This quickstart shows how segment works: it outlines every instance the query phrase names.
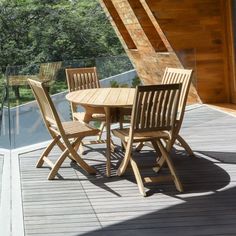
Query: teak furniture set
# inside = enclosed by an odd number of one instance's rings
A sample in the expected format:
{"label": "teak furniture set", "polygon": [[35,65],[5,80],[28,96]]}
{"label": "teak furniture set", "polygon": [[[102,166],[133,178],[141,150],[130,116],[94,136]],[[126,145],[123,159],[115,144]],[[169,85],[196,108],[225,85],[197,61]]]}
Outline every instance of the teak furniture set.
{"label": "teak furniture set", "polygon": [[[130,128],[123,128],[122,121],[119,129],[112,130],[113,134],[121,139],[125,152],[124,157],[117,171],[118,176],[123,175],[129,163],[130,163],[136,179],[140,193],[145,196],[144,184],[159,181],[173,180],[177,190],[181,192],[184,190],[170,156],[170,152],[176,141],[184,147],[189,154],[193,156],[193,152],[187,143],[179,134],[184,115],[184,112],[192,75],[192,70],[168,68],[165,71],[161,84],[157,85],[146,85],[133,88],[100,88],[99,82],[97,77],[96,68],[66,69],[68,86],[70,91],[65,97],[71,102],[73,121],[65,122],[61,122],[50,97],[43,83],[31,80],[28,80],[39,106],[46,126],[49,132],[52,137],[52,141],[45,150],[37,163],[37,167],[41,167],[45,161],[52,168],[49,175],[48,179],[54,178],[66,157],[76,161],[88,174],[95,174],[96,170],[87,164],[78,153],[78,149],[84,137],[100,135],[98,141],[101,141],[101,134],[102,130],[94,128],[88,124],[91,121],[98,120],[106,123],[106,142],[107,146],[106,159],[106,173],[109,177],[111,173],[111,123],[121,121],[123,116],[122,109],[127,109],[131,111]],[[138,143],[138,150],[140,151],[143,145],[150,145],[157,152],[157,160],[156,165],[152,168],[155,174],[162,168],[165,162],[169,170],[170,176],[146,177],[142,177],[140,170],[134,158],[134,143]],[[62,151],[62,154],[54,164],[48,158],[49,153],[56,143]],[[77,105],[83,106],[85,112],[77,114]]]}

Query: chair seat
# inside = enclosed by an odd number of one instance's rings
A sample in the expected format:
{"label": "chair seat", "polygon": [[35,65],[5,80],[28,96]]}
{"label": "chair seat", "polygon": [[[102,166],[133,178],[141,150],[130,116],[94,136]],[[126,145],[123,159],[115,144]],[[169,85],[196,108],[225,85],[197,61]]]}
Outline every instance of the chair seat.
{"label": "chair seat", "polygon": [[93,136],[98,134],[100,131],[100,130],[93,127],[87,124],[84,124],[78,121],[68,121],[66,122],[62,122],[63,129],[65,130],[65,134],[70,138],[78,137],[78,135],[79,133],[81,137],[89,136]]}
{"label": "chair seat", "polygon": [[[164,139],[169,139],[170,137],[168,132],[160,131],[151,131],[147,132],[134,132],[134,136],[133,140],[134,142],[147,141],[151,140],[156,138],[156,137]],[[116,136],[122,140],[123,140],[126,142],[128,142],[129,138],[129,128],[124,128],[126,129],[116,129],[112,130],[112,133]]]}

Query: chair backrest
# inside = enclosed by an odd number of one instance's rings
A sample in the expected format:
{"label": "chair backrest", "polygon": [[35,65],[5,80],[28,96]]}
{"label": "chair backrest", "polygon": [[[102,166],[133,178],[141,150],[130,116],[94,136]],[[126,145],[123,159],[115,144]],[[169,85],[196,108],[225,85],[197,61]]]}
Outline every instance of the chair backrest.
{"label": "chair backrest", "polygon": [[30,79],[27,80],[29,84],[32,89],[34,95],[40,108],[41,113],[46,126],[49,132],[52,134],[52,132],[64,132],[60,119],[53,103],[50,96],[47,91],[47,89],[42,82]]}
{"label": "chair backrest", "polygon": [[161,84],[166,84],[181,83],[182,85],[181,93],[180,96],[180,100],[178,110],[178,120],[182,120],[183,118],[184,113],[186,105],[188,95],[192,79],[193,70],[189,69],[170,68],[166,68],[162,80]]}
{"label": "chair backrest", "polygon": [[50,63],[44,63],[40,64],[39,75],[39,80],[42,81],[49,81],[54,80],[56,76],[58,71],[61,67],[62,66],[62,62],[52,62]]}
{"label": "chair backrest", "polygon": [[137,86],[131,119],[131,129],[134,132],[138,132],[143,133],[148,132],[159,131],[164,130],[172,132],[174,128],[176,121],[177,111],[179,103],[179,99],[181,90],[181,84],[171,84],[167,85],[155,85],[141,86]]}
{"label": "chair backrest", "polygon": [[69,91],[74,91],[84,89],[100,88],[100,85],[97,74],[96,67],[88,67],[86,68],[72,68],[66,69],[67,84],[68,84]]}

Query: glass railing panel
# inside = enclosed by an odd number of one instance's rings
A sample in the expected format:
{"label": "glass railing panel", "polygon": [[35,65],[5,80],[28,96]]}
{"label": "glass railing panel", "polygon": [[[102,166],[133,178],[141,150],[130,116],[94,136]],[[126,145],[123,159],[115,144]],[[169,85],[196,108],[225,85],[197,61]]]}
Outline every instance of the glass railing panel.
{"label": "glass railing panel", "polygon": [[10,128],[11,146],[12,149],[21,147],[40,142],[47,140],[49,137],[44,127],[39,110],[27,81],[28,78],[34,79],[38,79],[39,71],[39,65],[27,65],[23,66],[8,66],[6,72],[6,84],[8,93],[9,103],[9,119],[10,123],[9,130]]}
{"label": "glass railing panel", "polygon": [[48,141],[50,138],[42,120],[41,115],[36,102],[29,86],[27,82],[27,78],[43,80],[47,86],[60,117],[62,121],[70,120],[71,118],[70,104],[65,98],[65,96],[68,91],[65,72],[65,68],[88,67],[93,66],[97,66],[98,75],[102,87],[110,87],[115,84],[118,86],[132,86],[132,82],[137,76],[135,71],[127,56],[110,57],[105,57],[58,62],[40,63],[42,64],[19,66],[8,66],[4,85],[7,89],[9,99],[6,108],[10,114],[5,117],[9,122],[9,130],[6,130],[9,134],[11,142],[11,148],[13,149]]}
{"label": "glass railing panel", "polygon": [[0,68],[0,149],[9,149],[10,147],[10,142],[9,123],[10,122],[9,115],[9,102],[7,92],[6,82],[5,71],[7,69],[3,68]]}
{"label": "glass railing panel", "polygon": [[[97,66],[98,75],[102,87],[134,87],[140,83],[138,76],[127,56],[117,56],[83,59],[59,62],[52,62],[21,66],[8,66],[6,70],[6,74],[1,76],[0,80],[2,105],[1,120],[1,146],[8,147],[13,149],[48,141],[50,138],[42,120],[40,112],[31,90],[27,82],[27,78],[36,79],[45,81],[56,107],[62,121],[71,120],[70,103],[64,98],[68,91],[65,72],[65,68],[88,67]],[[194,68],[196,76],[196,55],[195,49],[191,49],[177,52],[178,56],[185,68]],[[196,88],[197,84],[195,76],[193,83]]]}

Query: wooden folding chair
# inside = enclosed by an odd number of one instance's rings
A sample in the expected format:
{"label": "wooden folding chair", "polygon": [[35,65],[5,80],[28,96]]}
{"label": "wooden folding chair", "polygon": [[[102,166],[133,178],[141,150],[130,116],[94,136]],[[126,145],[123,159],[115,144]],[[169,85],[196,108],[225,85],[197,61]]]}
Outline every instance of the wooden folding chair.
{"label": "wooden folding chair", "polygon": [[[139,188],[140,193],[144,196],[146,195],[143,184],[159,180],[155,177],[146,177],[142,178],[137,164],[133,158],[134,153],[132,150],[133,143],[150,141],[157,153],[160,151],[167,164],[171,174],[171,180],[172,178],[178,191],[182,192],[183,188],[177,175],[173,164],[169,156],[173,141],[175,138],[174,132],[177,119],[177,112],[179,104],[179,100],[181,89],[181,84],[170,84],[168,85],[137,86],[136,90],[135,99],[132,111],[131,120],[131,127],[126,129],[117,129],[113,130],[113,134],[121,139],[126,147],[125,156],[117,172],[118,175],[122,175],[125,171],[129,162],[130,162]],[[166,176],[162,179],[166,180]]]}
{"label": "wooden folding chair", "polygon": [[[74,91],[79,90],[85,89],[100,88],[100,85],[97,74],[96,67],[89,67],[85,68],[70,68],[65,70],[66,72],[67,81],[68,87],[70,92]],[[93,107],[89,106],[83,107],[85,108],[85,112],[79,112],[77,111],[78,107],[75,103],[71,103],[72,115],[74,120],[78,120],[82,122],[88,123],[92,121],[97,121],[101,122],[100,131],[96,141],[90,141],[85,143],[85,142],[82,144],[88,144],[105,143],[105,140],[102,140],[101,136],[105,126],[105,112],[104,108]]]}
{"label": "wooden folding chair", "polygon": [[166,68],[162,81],[162,84],[166,84],[181,83],[182,85],[182,90],[181,88],[179,107],[178,105],[177,123],[174,131],[175,137],[175,143],[178,144],[178,143],[187,151],[190,156],[194,155],[192,150],[183,137],[180,136],[179,132],[182,125],[183,120],[185,112],[186,104],[188,96],[191,83],[192,82],[193,70],[189,69],[168,68]]}
{"label": "wooden folding chair", "polygon": [[[170,68],[166,68],[162,80],[161,84],[166,84],[181,83],[182,87],[180,97],[180,101],[178,109],[177,120],[176,126],[174,132],[175,139],[173,139],[173,145],[176,144],[184,148],[190,156],[193,156],[194,154],[192,150],[183,137],[179,134],[182,124],[185,112],[186,104],[189,91],[192,79],[193,71],[189,69]],[[137,151],[141,150],[144,144],[142,143],[141,143],[137,145],[136,150]],[[160,164],[164,164],[161,161],[160,162]]]}
{"label": "wooden folding chair", "polygon": [[[43,82],[28,79],[28,82],[32,89],[34,95],[37,101],[40,108],[41,113],[46,126],[52,138],[51,142],[44,151],[37,163],[36,167],[41,167],[45,162],[52,168],[48,176],[48,179],[53,179],[57,173],[64,160],[68,157],[76,162],[86,171],[90,174],[94,174],[96,173],[95,169],[87,164],[79,155],[76,151],[81,142],[84,137],[97,135],[100,131],[86,124],[84,124],[78,121],[73,121],[61,122],[59,116]],[[48,158],[49,153],[56,144],[62,151],[62,153],[55,163],[51,163],[53,162]]]}
{"label": "wooden folding chair", "polygon": [[17,99],[21,98],[20,97],[20,92],[19,90],[20,86],[24,86],[28,85],[28,79],[38,80],[44,82],[48,82],[44,85],[48,88],[54,83],[59,70],[61,68],[62,64],[62,62],[60,61],[58,62],[42,63],[40,65],[39,72],[40,73],[31,75],[32,74],[27,75],[27,74],[22,75],[22,74],[9,75],[7,81],[8,79],[7,84],[14,87],[15,94]]}

